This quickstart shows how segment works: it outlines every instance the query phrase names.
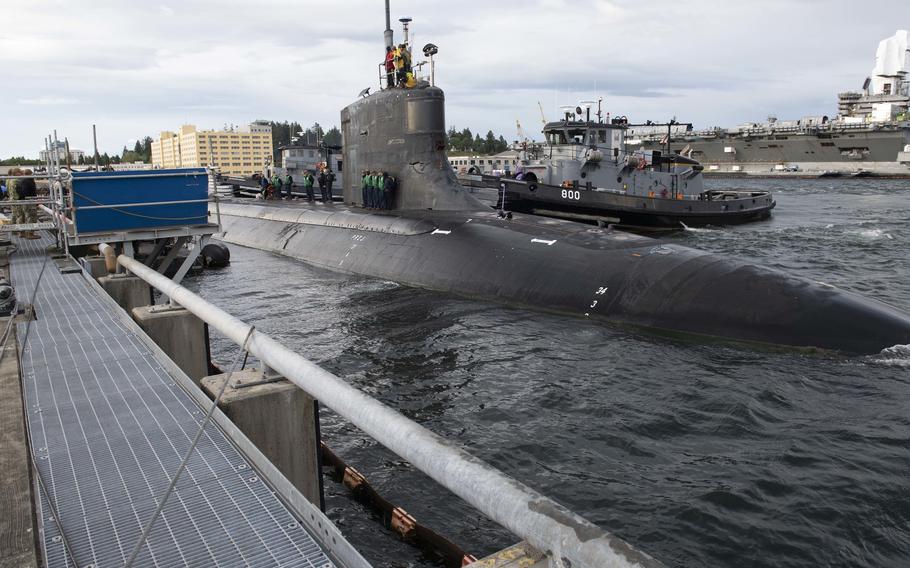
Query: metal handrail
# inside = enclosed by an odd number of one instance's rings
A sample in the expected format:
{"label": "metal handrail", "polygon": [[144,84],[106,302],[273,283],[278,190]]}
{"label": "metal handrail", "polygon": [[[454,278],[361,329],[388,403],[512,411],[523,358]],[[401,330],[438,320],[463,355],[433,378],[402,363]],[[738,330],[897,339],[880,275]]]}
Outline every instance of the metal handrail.
{"label": "metal handrail", "polygon": [[[248,343],[248,351],[277,372],[489,517],[565,566],[597,568],[606,567],[662,567],[659,562],[571,511],[473,456],[464,450],[355,388],[340,378],[290,350],[265,334],[247,324],[127,255],[119,255],[116,262],[238,344]],[[109,245],[101,245],[102,253],[109,249]]]}

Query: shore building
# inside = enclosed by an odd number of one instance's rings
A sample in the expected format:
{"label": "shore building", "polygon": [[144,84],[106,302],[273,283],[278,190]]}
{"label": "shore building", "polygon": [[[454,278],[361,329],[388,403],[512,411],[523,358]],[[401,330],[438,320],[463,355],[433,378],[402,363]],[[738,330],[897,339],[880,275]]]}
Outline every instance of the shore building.
{"label": "shore building", "polygon": [[[65,165],[67,160],[66,149],[66,144],[62,141],[57,141],[56,143],[52,143],[52,148],[50,152],[52,158],[55,150],[60,163]],[[71,163],[76,164],[81,159],[85,159],[85,152],[81,150],[71,148],[69,152]],[[42,162],[47,161],[49,152],[46,150],[40,150],[39,154],[39,158]]]}
{"label": "shore building", "polygon": [[448,157],[450,164],[456,173],[465,174],[497,174],[514,172],[518,164],[519,152],[515,150],[507,150],[498,154],[490,155],[451,155]]}
{"label": "shore building", "polygon": [[272,150],[272,133],[270,125],[264,121],[255,121],[247,126],[235,129],[218,131],[212,130],[199,130],[193,125],[183,125],[177,132],[161,131],[158,140],[152,141],[152,163],[155,168],[170,168],[214,166],[223,174],[247,176],[262,171],[264,165],[271,162]]}

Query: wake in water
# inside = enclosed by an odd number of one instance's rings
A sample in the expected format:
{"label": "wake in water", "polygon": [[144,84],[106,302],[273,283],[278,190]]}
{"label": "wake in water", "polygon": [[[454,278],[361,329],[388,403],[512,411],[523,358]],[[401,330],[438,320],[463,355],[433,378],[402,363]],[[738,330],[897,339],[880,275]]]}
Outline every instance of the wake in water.
{"label": "wake in water", "polygon": [[893,346],[882,350],[878,355],[870,356],[869,361],[877,365],[905,368],[910,369],[910,344],[902,344]]}
{"label": "wake in water", "polygon": [[690,227],[680,220],[679,222],[682,227],[684,231],[688,232],[697,233],[701,233],[714,232],[718,230],[718,228],[710,227],[711,226],[699,228],[695,227]]}
{"label": "wake in water", "polygon": [[871,239],[878,239],[883,237],[889,239],[893,240],[893,236],[881,229],[867,229],[854,233],[864,238]]}

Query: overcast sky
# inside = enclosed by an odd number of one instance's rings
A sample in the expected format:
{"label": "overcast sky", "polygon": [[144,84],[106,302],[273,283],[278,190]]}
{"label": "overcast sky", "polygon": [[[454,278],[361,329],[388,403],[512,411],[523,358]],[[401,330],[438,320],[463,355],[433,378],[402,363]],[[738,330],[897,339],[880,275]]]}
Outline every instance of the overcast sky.
{"label": "overcast sky", "polygon": [[[603,97],[605,110],[637,121],[676,118],[703,126],[729,126],[774,115],[785,118],[836,113],[836,93],[858,88],[871,70],[878,41],[910,26],[910,0],[795,0],[729,1],[479,0],[441,1],[391,0],[396,40],[401,38],[398,16],[411,16],[415,45],[438,44],[437,84],[447,92],[447,125],[516,138],[516,119],[532,137],[540,138],[540,102],[548,119],[555,119],[557,106]],[[76,148],[91,151],[91,123],[98,124],[100,152],[116,153],[139,138],[190,123],[206,129],[264,119],[338,125],[340,110],[366,86],[377,87],[377,65],[383,56],[384,0],[145,0],[0,0],[0,157],[15,155],[37,156],[45,135],[55,128]]]}

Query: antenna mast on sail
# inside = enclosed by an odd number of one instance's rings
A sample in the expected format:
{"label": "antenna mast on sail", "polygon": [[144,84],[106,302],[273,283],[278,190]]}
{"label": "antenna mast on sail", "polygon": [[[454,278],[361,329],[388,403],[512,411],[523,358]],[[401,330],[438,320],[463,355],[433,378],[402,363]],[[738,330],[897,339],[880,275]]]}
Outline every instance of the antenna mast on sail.
{"label": "antenna mast on sail", "polygon": [[390,6],[390,0],[385,0],[385,17],[386,27],[384,31],[384,38],[386,47],[393,47],[394,43],[393,36],[393,30],[391,29]]}

